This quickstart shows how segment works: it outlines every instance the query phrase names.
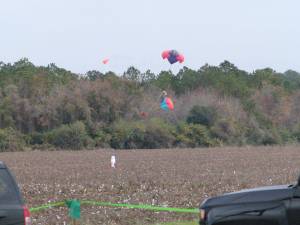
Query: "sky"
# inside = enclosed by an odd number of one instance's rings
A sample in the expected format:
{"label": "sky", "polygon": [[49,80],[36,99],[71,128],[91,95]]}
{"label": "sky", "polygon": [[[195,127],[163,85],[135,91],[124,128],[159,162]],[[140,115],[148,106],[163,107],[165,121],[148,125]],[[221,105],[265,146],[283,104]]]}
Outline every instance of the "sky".
{"label": "sky", "polygon": [[[241,69],[251,72],[256,69],[270,67],[279,72],[283,72],[289,69],[300,71],[300,25],[299,0],[0,0],[0,61],[7,63],[16,61],[25,56],[36,65],[46,65],[52,63],[77,73],[85,73],[90,70],[98,70],[104,72],[110,70],[120,73],[124,72],[129,66],[134,66],[143,71],[149,69],[155,72],[170,69],[169,63],[161,59],[161,51],[168,49],[175,49],[185,55],[185,63],[172,65],[171,69],[177,71],[184,66],[197,69],[207,63],[211,65],[218,65],[225,60],[229,60]],[[102,60],[108,57],[111,61],[106,65],[102,64]]]}

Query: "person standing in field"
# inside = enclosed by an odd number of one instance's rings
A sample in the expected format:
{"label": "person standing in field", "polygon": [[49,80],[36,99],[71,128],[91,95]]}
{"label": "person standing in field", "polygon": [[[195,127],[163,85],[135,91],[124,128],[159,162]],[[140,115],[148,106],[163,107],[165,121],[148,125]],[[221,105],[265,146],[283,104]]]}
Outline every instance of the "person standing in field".
{"label": "person standing in field", "polygon": [[116,167],[115,163],[116,165],[116,156],[113,154],[111,157],[111,167],[114,168]]}

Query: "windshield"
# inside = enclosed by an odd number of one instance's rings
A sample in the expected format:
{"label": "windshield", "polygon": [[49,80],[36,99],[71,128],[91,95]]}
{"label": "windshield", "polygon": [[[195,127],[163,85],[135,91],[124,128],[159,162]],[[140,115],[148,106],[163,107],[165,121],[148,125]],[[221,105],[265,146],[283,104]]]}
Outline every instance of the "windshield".
{"label": "windshield", "polygon": [[18,195],[11,177],[7,171],[8,170],[2,169],[0,169],[0,205],[4,204],[17,203],[18,201]]}

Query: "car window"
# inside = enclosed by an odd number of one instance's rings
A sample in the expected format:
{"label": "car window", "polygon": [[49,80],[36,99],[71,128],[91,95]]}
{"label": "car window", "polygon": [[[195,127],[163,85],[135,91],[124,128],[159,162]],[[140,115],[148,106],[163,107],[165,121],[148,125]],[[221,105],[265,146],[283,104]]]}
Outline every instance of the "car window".
{"label": "car window", "polygon": [[0,169],[0,204],[17,203],[18,201],[18,194],[15,187],[11,177],[7,171],[8,170],[2,169]]}

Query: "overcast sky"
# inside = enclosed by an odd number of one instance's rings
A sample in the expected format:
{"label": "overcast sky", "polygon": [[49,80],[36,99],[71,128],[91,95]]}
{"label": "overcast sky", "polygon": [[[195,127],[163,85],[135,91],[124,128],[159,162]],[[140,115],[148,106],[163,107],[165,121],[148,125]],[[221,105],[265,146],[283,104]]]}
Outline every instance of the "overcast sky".
{"label": "overcast sky", "polygon": [[[183,64],[196,70],[206,63],[216,65],[226,59],[230,61],[240,68],[250,72],[255,69],[269,67],[281,72],[291,68],[300,72],[300,0],[295,0],[0,0],[0,61],[13,62],[23,57],[28,57],[35,65],[46,65],[53,62],[59,66],[81,74],[93,69],[104,71],[111,70],[121,73],[132,64],[143,71],[147,69],[157,72],[169,68],[169,64],[161,59],[161,52],[166,49],[176,49],[185,55],[186,60]],[[111,58],[109,65],[104,65],[100,62],[107,57]],[[177,70],[184,65],[176,63],[172,69]]]}

